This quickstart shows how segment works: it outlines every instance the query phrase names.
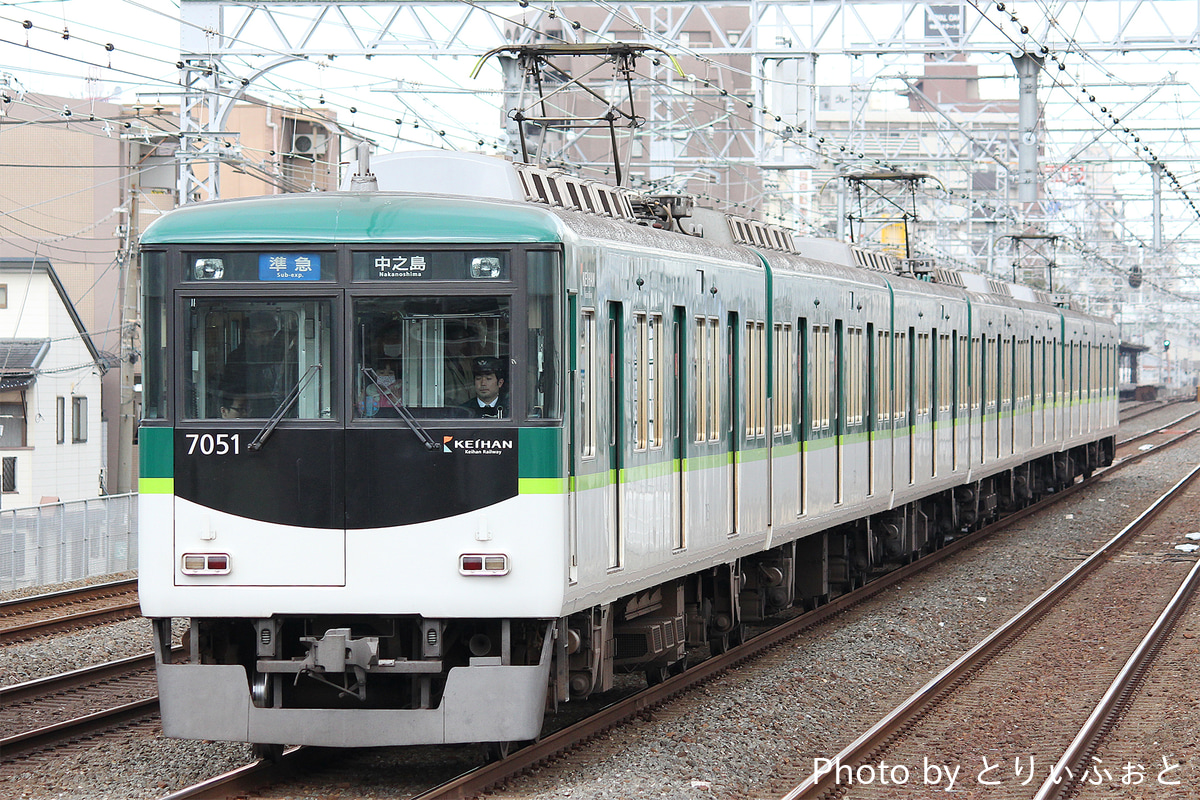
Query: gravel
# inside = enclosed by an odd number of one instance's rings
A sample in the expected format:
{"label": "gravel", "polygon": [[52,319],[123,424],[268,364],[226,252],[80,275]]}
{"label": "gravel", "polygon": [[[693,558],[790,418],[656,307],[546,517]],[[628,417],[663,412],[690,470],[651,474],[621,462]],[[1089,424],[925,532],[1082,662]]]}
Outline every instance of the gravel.
{"label": "gravel", "polygon": [[[528,798],[734,798],[780,795],[787,787],[780,776],[810,769],[814,758],[831,757],[860,732],[863,720],[886,712],[1016,612],[1113,533],[1116,522],[1127,522],[1200,461],[1200,438],[1155,455],[1074,496],[1036,520],[1024,520],[970,550],[840,616],[838,624],[813,631],[653,713],[648,719],[622,727],[505,788],[498,796]],[[151,799],[247,762],[251,753],[248,745],[164,739],[153,722],[105,738],[103,748],[85,747],[0,765],[0,796],[18,798]],[[148,650],[149,630],[146,621],[132,621],[52,640],[10,645],[0,655],[0,677],[9,682]],[[375,771],[369,787],[349,778],[312,790],[295,787],[295,794],[264,794],[276,798],[396,796],[406,774],[445,771],[438,748],[385,748],[370,754]],[[1147,416],[1161,422],[1181,416],[1188,403]],[[1125,436],[1152,425],[1144,416],[1121,432]],[[1197,776],[1181,776],[1195,786]]]}

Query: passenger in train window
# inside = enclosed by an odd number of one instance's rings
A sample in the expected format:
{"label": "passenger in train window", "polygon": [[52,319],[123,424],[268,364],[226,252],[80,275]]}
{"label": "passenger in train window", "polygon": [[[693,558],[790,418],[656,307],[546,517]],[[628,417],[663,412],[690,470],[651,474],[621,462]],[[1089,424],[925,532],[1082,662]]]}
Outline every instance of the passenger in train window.
{"label": "passenger in train window", "polygon": [[398,394],[400,389],[395,372],[391,365],[383,362],[376,371],[374,377],[374,381],[368,381],[364,393],[361,411],[362,416],[372,417],[377,416],[390,417],[399,416],[396,407],[397,403],[393,399],[399,400]]}
{"label": "passenger in train window", "polygon": [[508,414],[508,400],[505,392],[506,374],[502,360],[498,358],[488,357],[475,358],[472,364],[475,398],[461,405],[477,416],[483,418],[506,418]]}

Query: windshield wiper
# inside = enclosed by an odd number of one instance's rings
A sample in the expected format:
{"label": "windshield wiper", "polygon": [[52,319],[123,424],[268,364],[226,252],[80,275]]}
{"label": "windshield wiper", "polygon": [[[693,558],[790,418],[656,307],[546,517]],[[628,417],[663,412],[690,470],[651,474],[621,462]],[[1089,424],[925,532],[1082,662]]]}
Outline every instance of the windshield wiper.
{"label": "windshield wiper", "polygon": [[321,363],[315,363],[309,367],[297,383],[283,400],[252,442],[248,446],[250,450],[256,451],[260,449],[265,441],[270,435],[290,408],[298,399],[304,388],[321,367]]}
{"label": "windshield wiper", "polygon": [[435,441],[421,425],[390,387],[385,387],[381,385],[376,371],[372,367],[360,366],[360,370],[367,379],[377,388],[380,393],[390,401],[393,407],[422,443],[427,450],[434,450],[437,446]]}

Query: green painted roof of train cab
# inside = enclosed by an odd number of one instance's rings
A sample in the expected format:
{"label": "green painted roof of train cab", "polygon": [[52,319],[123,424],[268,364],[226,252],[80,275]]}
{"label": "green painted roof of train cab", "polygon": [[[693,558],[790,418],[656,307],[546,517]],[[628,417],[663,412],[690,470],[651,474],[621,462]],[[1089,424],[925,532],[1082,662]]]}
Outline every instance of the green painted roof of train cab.
{"label": "green painted roof of train cab", "polygon": [[161,217],[146,228],[141,237],[142,244],[233,243],[320,243],[390,241],[445,243],[541,243],[562,241],[563,226],[556,216],[537,206],[448,196],[393,193],[326,193],[280,195],[211,202],[183,207]]}

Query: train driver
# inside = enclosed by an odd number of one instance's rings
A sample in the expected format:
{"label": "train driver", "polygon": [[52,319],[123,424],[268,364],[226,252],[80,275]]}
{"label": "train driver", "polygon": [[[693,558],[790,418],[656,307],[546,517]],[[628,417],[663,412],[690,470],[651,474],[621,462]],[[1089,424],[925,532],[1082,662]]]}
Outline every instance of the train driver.
{"label": "train driver", "polygon": [[461,405],[479,418],[506,418],[508,414],[507,394],[504,390],[506,382],[503,362],[499,358],[489,357],[480,357],[473,360],[472,365],[475,397]]}

